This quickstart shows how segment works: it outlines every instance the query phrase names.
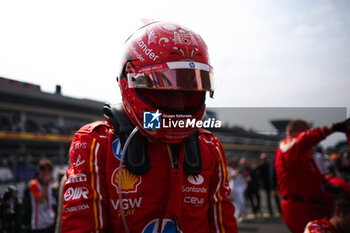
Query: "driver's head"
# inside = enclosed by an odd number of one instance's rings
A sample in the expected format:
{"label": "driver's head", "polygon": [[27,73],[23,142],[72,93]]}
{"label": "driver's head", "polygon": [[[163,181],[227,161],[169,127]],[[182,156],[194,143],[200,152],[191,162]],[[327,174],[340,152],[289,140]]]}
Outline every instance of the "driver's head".
{"label": "driver's head", "polygon": [[174,23],[162,22],[154,22],[143,27],[138,30],[127,40],[125,53],[121,73],[119,79],[119,83],[121,91],[123,104],[127,114],[134,124],[138,125],[144,135],[168,143],[179,143],[189,136],[194,132],[195,128],[183,128],[151,129],[145,128],[143,124],[144,118],[144,112],[161,111],[163,119],[170,115],[175,116],[172,120],[176,120],[177,115],[185,115],[189,118],[198,120],[203,118],[205,107],[205,95],[206,91],[213,93],[212,78],[212,68],[209,63],[207,47],[201,37],[193,31]]}

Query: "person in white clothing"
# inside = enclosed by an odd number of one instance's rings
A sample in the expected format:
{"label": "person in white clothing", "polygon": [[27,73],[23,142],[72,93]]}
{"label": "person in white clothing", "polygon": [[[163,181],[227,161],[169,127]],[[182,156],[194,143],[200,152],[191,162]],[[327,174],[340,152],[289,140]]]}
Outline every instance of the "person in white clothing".
{"label": "person in white clothing", "polygon": [[247,214],[246,202],[244,194],[247,184],[242,175],[239,171],[238,167],[239,163],[237,159],[231,157],[228,161],[228,167],[227,165],[228,172],[228,176],[229,184],[231,189],[231,193],[230,198],[233,203],[235,207],[235,213],[237,220],[237,222],[241,222],[246,218]]}

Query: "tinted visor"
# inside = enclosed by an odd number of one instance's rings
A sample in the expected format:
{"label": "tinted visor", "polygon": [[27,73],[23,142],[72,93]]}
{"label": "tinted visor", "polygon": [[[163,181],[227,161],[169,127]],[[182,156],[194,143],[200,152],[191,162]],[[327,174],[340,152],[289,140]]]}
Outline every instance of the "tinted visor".
{"label": "tinted visor", "polygon": [[190,113],[195,112],[203,106],[205,99],[205,91],[193,91],[165,90],[138,89],[137,88],[137,93],[143,97],[149,103],[153,106],[159,109],[169,112],[181,112]]}
{"label": "tinted visor", "polygon": [[188,90],[213,91],[212,80],[212,73],[203,70],[195,69],[170,69],[168,70],[152,72],[138,73],[127,73],[128,84],[129,88],[159,89],[176,90]]}

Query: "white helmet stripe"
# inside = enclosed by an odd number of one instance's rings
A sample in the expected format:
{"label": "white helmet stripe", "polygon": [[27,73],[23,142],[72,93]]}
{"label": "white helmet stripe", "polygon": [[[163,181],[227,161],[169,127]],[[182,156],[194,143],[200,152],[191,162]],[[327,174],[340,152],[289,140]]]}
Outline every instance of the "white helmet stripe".
{"label": "white helmet stripe", "polygon": [[203,70],[209,72],[210,70],[210,66],[206,64],[197,62],[187,61],[182,61],[180,62],[168,62],[166,63],[170,70],[171,69],[196,69]]}

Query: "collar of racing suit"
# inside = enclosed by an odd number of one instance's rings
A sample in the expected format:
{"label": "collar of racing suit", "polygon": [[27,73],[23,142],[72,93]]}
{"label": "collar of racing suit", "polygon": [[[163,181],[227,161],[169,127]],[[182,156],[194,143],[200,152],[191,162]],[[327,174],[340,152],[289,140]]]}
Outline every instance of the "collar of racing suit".
{"label": "collar of racing suit", "polygon": [[[132,138],[126,152],[124,159],[127,170],[134,174],[139,176],[145,174],[149,170],[150,166],[150,162],[147,145],[149,143],[146,137],[145,137],[138,131]],[[115,129],[116,133],[120,139],[122,146],[123,147],[131,132],[135,126],[126,115],[122,104],[114,105],[112,108],[110,105],[106,104],[103,109],[105,118],[112,124]],[[197,130],[182,143],[178,144],[180,145],[184,144],[184,156],[182,164],[183,168],[188,174],[192,175],[196,175],[200,174],[202,168],[201,157],[199,142],[199,131]],[[171,147],[174,148],[173,144],[166,144]]]}

